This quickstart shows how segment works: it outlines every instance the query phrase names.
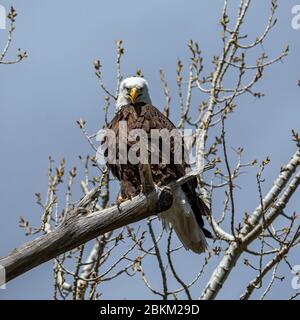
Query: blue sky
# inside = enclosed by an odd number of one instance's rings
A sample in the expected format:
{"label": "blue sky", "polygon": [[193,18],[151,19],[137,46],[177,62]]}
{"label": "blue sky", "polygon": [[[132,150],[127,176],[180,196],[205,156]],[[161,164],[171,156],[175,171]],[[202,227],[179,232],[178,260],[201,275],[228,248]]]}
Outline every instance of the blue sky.
{"label": "blue sky", "polygon": [[[132,75],[140,67],[149,83],[153,104],[159,107],[164,105],[164,98],[159,79],[159,68],[164,69],[171,91],[176,93],[175,69],[177,59],[181,59],[186,66],[189,56],[187,42],[192,39],[198,42],[203,53],[204,61],[209,67],[212,56],[219,53],[221,48],[219,19],[223,1],[182,1],[178,0],[141,2],[136,0],[124,1],[69,1],[8,0],[0,2],[5,7],[14,6],[18,13],[11,57],[18,47],[29,52],[29,58],[21,64],[10,66],[0,66],[0,143],[1,147],[0,194],[0,256],[4,255],[20,244],[28,240],[17,226],[20,214],[38,224],[39,212],[34,203],[34,193],[39,192],[45,193],[47,182],[46,173],[49,155],[58,160],[65,156],[68,166],[78,164],[78,154],[84,155],[91,152],[75,122],[81,117],[85,119],[91,132],[98,130],[103,122],[103,95],[95,78],[92,63],[95,58],[100,58],[103,65],[103,75],[108,87],[114,89],[115,79],[115,39],[123,39],[126,54],[123,61],[122,70],[124,75]],[[269,155],[272,161],[266,173],[265,192],[279,171],[280,166],[287,162],[296,149],[291,139],[291,128],[300,131],[299,121],[300,117],[299,101],[300,89],[297,84],[299,78],[300,30],[294,30],[291,26],[292,15],[291,10],[298,0],[279,1],[278,25],[271,33],[264,47],[270,58],[275,57],[289,43],[290,53],[283,63],[278,63],[268,70],[257,88],[267,95],[260,101],[248,96],[240,99],[238,111],[234,113],[227,125],[231,147],[244,146],[246,160],[263,159]],[[0,290],[0,299],[51,298],[51,263],[47,263],[9,283],[6,290]],[[254,0],[243,30],[253,40],[264,28],[269,10],[269,1]],[[249,171],[249,175],[241,177],[238,206],[241,210],[250,212],[259,204],[255,184],[255,171]],[[242,292],[248,278],[254,276],[239,264],[236,273],[232,274],[220,297],[228,299],[236,297]],[[136,279],[137,292],[131,292],[126,289],[130,282],[125,281],[121,289],[116,282],[106,289],[108,298],[135,298],[139,292],[139,298],[148,298],[149,294]],[[187,274],[197,266],[199,257],[190,252],[178,260],[179,267]],[[293,293],[287,278],[286,284],[276,286],[270,297],[281,298]],[[293,197],[289,210],[299,210],[299,193]],[[7,33],[0,29],[0,46],[4,45]],[[176,120],[176,106],[172,106],[171,119]],[[299,255],[293,254],[293,263],[300,264]],[[240,275],[248,273],[242,282]],[[201,292],[201,286],[194,293]]]}

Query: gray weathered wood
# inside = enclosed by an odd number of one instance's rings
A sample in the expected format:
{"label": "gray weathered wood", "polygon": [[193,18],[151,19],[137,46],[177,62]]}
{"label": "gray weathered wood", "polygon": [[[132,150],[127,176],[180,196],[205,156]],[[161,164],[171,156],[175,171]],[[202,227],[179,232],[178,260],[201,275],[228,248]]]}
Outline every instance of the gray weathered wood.
{"label": "gray weathered wood", "polygon": [[104,210],[91,212],[88,207],[91,202],[98,198],[99,190],[96,188],[92,190],[81,200],[76,207],[59,227],[53,231],[34,240],[24,244],[13,251],[5,257],[0,258],[0,266],[5,268],[7,282],[28,271],[35,267],[79,246],[105,233],[135,222],[164,211],[171,207],[173,200],[173,190],[205,171],[211,169],[213,165],[207,165],[206,167],[190,172],[177,180],[162,188],[153,188],[153,181],[149,171],[149,167],[145,166],[142,169],[146,175],[144,185],[149,193],[141,194],[136,197],[121,204],[113,206]]}
{"label": "gray weathered wood", "polygon": [[92,191],[78,204],[80,204],[60,226],[55,230],[30,242],[26,243],[13,251],[7,256],[0,259],[0,266],[4,266],[6,273],[6,280],[7,282],[41,264],[54,258],[55,257],[107,232],[156,214],[167,209],[171,206],[173,199],[172,193],[168,187],[160,190],[154,190],[146,196],[142,194],[117,206],[115,206],[100,211],[90,212],[84,207],[97,195],[97,190]]}

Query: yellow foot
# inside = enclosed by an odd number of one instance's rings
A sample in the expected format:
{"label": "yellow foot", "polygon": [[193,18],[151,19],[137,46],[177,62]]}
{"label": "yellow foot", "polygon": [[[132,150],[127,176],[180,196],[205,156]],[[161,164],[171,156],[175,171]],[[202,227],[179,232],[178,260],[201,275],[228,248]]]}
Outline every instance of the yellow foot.
{"label": "yellow foot", "polygon": [[117,199],[117,204],[118,206],[122,203],[128,200],[131,200],[132,198],[133,197],[129,196],[125,198],[124,198],[121,196],[120,195]]}

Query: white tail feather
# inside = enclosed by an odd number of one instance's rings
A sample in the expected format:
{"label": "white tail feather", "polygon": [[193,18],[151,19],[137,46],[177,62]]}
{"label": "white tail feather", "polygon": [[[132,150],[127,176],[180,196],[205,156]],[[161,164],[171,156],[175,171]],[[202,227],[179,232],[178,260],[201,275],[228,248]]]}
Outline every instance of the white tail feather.
{"label": "white tail feather", "polygon": [[180,186],[174,193],[174,198],[173,203],[171,208],[166,211],[159,214],[159,216],[162,220],[163,226],[167,230],[169,223],[172,225],[178,237],[186,249],[189,249],[196,253],[201,253],[205,251],[207,247],[206,239],[202,229],[199,226],[195,217],[192,209],[184,193]]}

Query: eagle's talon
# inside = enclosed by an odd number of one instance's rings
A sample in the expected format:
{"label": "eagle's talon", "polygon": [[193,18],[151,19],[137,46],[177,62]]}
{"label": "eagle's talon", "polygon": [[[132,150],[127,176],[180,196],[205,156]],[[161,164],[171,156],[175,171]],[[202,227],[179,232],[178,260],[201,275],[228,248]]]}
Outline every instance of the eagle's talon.
{"label": "eagle's talon", "polygon": [[117,204],[118,206],[122,204],[124,202],[128,200],[132,200],[132,196],[128,196],[124,198],[121,196],[120,195],[117,199]]}
{"label": "eagle's talon", "polygon": [[126,201],[126,198],[124,198],[121,196],[120,195],[117,199],[117,204],[118,206],[122,203]]}

